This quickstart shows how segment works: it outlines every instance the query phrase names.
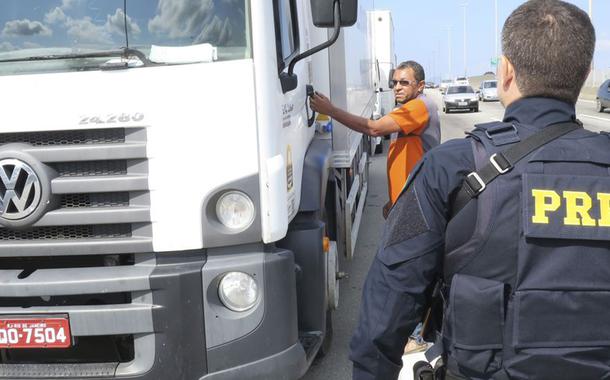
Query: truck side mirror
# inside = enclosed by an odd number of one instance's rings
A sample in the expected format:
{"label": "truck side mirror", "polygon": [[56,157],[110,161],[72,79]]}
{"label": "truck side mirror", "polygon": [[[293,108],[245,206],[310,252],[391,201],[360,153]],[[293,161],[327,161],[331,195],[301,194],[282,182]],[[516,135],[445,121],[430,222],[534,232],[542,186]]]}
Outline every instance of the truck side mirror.
{"label": "truck side mirror", "polygon": [[357,20],[358,1],[356,0],[311,0],[311,9],[314,26],[330,28],[334,26],[334,2],[338,1],[340,6],[340,26],[345,27],[351,26],[355,24]]}
{"label": "truck side mirror", "polygon": [[280,73],[280,80],[283,93],[294,90],[298,84],[298,80],[294,72],[294,68],[297,62],[318,52],[331,46],[338,38],[342,26],[351,26],[356,22],[357,16],[357,0],[311,0],[312,14],[315,25],[321,27],[331,27],[335,30],[329,40],[298,55],[292,59],[288,66],[288,73]]}

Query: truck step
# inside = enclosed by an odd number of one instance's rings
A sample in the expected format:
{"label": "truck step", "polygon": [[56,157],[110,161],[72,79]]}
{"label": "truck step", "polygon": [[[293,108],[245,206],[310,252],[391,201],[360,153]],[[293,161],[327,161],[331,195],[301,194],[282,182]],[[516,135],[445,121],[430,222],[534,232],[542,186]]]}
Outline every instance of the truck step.
{"label": "truck step", "polygon": [[310,363],[313,359],[322,343],[323,339],[323,333],[320,331],[307,331],[305,332],[299,332],[299,340],[305,351],[307,360]]}

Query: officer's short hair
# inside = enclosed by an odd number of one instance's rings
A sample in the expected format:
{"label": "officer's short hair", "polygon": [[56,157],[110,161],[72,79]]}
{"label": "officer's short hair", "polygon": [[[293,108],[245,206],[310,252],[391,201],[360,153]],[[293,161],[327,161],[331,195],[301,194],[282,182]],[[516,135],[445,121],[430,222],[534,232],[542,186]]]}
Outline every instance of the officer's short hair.
{"label": "officer's short hair", "polygon": [[587,14],[576,6],[559,0],[530,0],[514,10],[505,23],[502,32],[502,45],[503,53],[515,67],[517,87],[524,96],[539,96],[556,98],[575,104],[581,89],[590,71],[595,45],[595,30]]}
{"label": "officer's short hair", "polygon": [[425,79],[425,72],[423,68],[418,62],[414,61],[404,61],[406,62],[401,62],[396,68],[396,70],[404,70],[410,68],[413,70],[415,79],[419,82],[424,81]]}

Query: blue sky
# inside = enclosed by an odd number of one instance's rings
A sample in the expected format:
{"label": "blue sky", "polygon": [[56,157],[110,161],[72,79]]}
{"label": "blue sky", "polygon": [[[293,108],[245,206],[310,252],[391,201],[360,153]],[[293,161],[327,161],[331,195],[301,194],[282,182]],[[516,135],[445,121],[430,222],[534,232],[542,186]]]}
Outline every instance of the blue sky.
{"label": "blue sky", "polygon": [[[494,0],[429,0],[425,1],[413,0],[375,0],[375,9],[391,10],[395,28],[395,51],[399,62],[408,59],[413,59],[424,65],[428,78],[437,82],[441,74],[443,78],[461,75],[466,71],[464,67],[463,8],[459,5],[466,2],[466,69],[468,75],[480,75],[487,71],[496,71],[490,63],[495,51],[494,46],[495,36],[494,32],[495,16]],[[610,0],[593,0],[593,23],[596,29],[597,43],[594,63],[596,68],[610,69]],[[500,34],[503,23],[512,11],[525,1],[522,0],[498,0],[498,46],[500,42]],[[588,12],[589,0],[568,0]],[[448,28],[451,28],[451,74],[449,70],[449,63]],[[500,46],[497,50],[501,53]]]}

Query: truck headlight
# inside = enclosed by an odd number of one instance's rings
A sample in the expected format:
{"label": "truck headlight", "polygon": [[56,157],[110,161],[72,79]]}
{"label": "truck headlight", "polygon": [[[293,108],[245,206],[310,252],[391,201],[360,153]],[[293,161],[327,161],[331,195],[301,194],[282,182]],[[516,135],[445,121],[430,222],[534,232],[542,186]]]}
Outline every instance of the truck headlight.
{"label": "truck headlight", "polygon": [[218,200],[216,206],[216,214],[221,223],[230,229],[236,232],[243,231],[251,225],[255,216],[255,210],[253,202],[246,194],[239,191],[229,191],[221,196]]}
{"label": "truck headlight", "polygon": [[219,297],[222,303],[229,309],[233,311],[240,312],[246,311],[252,308],[257,302],[259,295],[257,283],[251,275],[243,272],[229,272],[224,275],[219,284],[218,291]]}

